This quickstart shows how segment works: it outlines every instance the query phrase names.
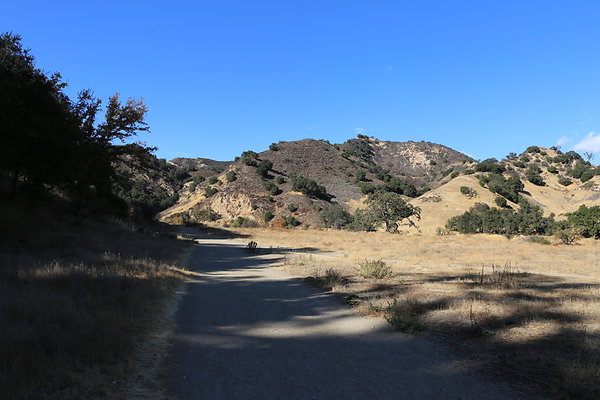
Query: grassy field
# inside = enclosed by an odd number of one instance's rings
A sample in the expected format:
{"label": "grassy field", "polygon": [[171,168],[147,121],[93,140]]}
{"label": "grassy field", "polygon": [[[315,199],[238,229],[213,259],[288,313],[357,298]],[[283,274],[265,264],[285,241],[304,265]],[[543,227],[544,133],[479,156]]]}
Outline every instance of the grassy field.
{"label": "grassy field", "polygon": [[167,298],[181,281],[182,271],[176,267],[177,257],[188,244],[182,241],[132,231],[131,227],[100,221],[91,222],[75,227],[47,212],[25,214],[16,209],[5,207],[0,218],[5,228],[0,243],[0,377],[0,399],[77,399],[114,398],[114,390],[130,371],[132,352],[147,332]]}
{"label": "grassy field", "polygon": [[290,273],[303,277],[323,288],[339,293],[359,312],[384,317],[398,330],[412,333],[429,334],[449,340],[458,355],[473,365],[494,375],[500,374],[529,387],[546,387],[550,396],[589,399],[600,397],[600,242],[587,239],[573,246],[531,243],[527,238],[508,239],[501,236],[472,235],[430,236],[307,230],[281,231],[250,229],[240,231],[253,237],[260,247],[278,247],[294,249],[286,254],[284,266]]}

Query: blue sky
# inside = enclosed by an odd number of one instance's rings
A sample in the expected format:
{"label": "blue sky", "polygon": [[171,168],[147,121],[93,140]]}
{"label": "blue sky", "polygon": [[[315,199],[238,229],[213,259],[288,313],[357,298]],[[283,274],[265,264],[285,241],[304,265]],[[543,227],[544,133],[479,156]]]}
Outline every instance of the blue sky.
{"label": "blue sky", "polygon": [[0,13],[0,30],[20,34],[37,59],[38,65],[48,72],[60,71],[68,83],[70,96],[87,87],[104,99],[118,91],[125,97],[143,97],[148,105],[151,131],[140,138],[159,148],[157,156],[168,159],[179,156],[231,159],[246,149],[261,151],[274,141],[311,138],[342,142],[359,132],[385,140],[423,140],[442,143],[479,159],[523,151],[529,145],[550,146],[561,143],[563,150],[595,151],[600,156],[600,1],[309,1],[56,1],[7,2]]}

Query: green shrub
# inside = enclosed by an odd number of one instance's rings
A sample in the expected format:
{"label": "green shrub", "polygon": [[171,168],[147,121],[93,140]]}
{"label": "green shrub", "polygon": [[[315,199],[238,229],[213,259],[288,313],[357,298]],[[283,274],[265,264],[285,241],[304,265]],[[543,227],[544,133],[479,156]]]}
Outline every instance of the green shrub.
{"label": "green shrub", "polygon": [[208,199],[209,198],[211,197],[218,192],[218,189],[210,187],[206,187],[208,188],[205,188],[205,195]]}
{"label": "green shrub", "polygon": [[515,167],[522,168],[526,168],[526,164],[521,161],[514,161],[513,164]]}
{"label": "green shrub", "polygon": [[193,182],[198,184],[204,182],[206,178],[205,177],[201,175],[196,175],[192,180]]}
{"label": "green shrub", "polygon": [[505,170],[504,166],[498,163],[498,160],[494,158],[484,160],[476,165],[475,170],[478,172],[489,172],[498,174],[502,174]]}
{"label": "green shrub", "polygon": [[507,200],[503,197],[496,197],[495,200],[496,205],[502,208],[506,208],[508,205]]}
{"label": "green shrub", "polygon": [[430,160],[429,163],[432,167],[433,166],[437,165],[437,162],[434,160]]}
{"label": "green shrub", "polygon": [[455,231],[468,234],[479,233],[485,233],[511,235],[519,234],[526,235],[545,235],[552,234],[556,225],[553,215],[544,218],[541,208],[530,204],[524,200],[519,201],[520,207],[518,213],[509,208],[504,209],[492,208],[483,203],[477,203],[466,212],[461,215],[450,218],[446,224],[446,228]]}
{"label": "green shrub", "polygon": [[596,169],[597,170],[590,169],[585,171],[581,174],[580,179],[582,183],[584,183],[588,181],[594,177],[596,175],[600,173],[600,170]]}
{"label": "green shrub", "polygon": [[228,173],[227,171],[226,178],[227,182],[232,182],[237,180],[237,175],[235,171],[229,171]]}
{"label": "green shrub", "polygon": [[271,161],[267,160],[261,160],[258,166],[257,165],[256,173],[264,179],[265,179],[269,176],[269,171],[271,170],[273,165]]}
{"label": "green shrub", "polygon": [[389,277],[393,275],[392,269],[381,259],[377,260],[369,260],[365,259],[365,261],[359,265],[358,271],[360,275],[364,278],[368,278],[383,279]]}
{"label": "green shrub", "polygon": [[293,204],[289,204],[287,207],[290,212],[296,212],[298,210],[298,206],[299,205],[291,203]]}
{"label": "green shrub", "polygon": [[269,147],[269,150],[274,151],[278,151],[280,150],[280,146],[276,143],[272,143]]}
{"label": "green shrub", "polygon": [[214,176],[209,178],[209,183],[212,184],[216,184],[218,182],[218,178]]}
{"label": "green shrub", "polygon": [[367,180],[366,176],[366,172],[361,170],[357,170],[355,174],[355,178],[356,182],[363,182]]}
{"label": "green shrub", "polygon": [[238,216],[238,217],[231,221],[231,226],[238,228],[242,227],[245,228],[257,227],[258,225],[255,221],[249,218],[245,218],[241,216]]}
{"label": "green shrub", "polygon": [[265,186],[265,188],[270,194],[275,196],[280,194],[282,192],[278,186],[272,182],[266,182],[264,186]]}
{"label": "green shrub", "polygon": [[520,160],[525,163],[526,163],[530,162],[530,158],[526,155],[524,155],[520,157]]}
{"label": "green shrub", "polygon": [[263,216],[264,221],[267,222],[271,221],[274,217],[274,214],[270,211],[266,211]]}
{"label": "green shrub", "polygon": [[511,201],[516,203],[518,202],[519,194],[524,188],[523,183],[519,179],[514,177],[506,178],[499,174],[491,174],[488,176],[478,176],[481,186],[487,186],[492,193],[496,193],[506,198]]}
{"label": "green shrub", "polygon": [[475,173],[476,172],[472,169],[467,169],[463,171],[463,174],[466,175],[471,175]]}
{"label": "green shrub", "polygon": [[249,150],[242,153],[241,158],[242,163],[248,166],[256,166],[259,164],[258,163],[257,159],[258,155],[256,152],[252,151]]}
{"label": "green shrub", "polygon": [[460,189],[461,194],[462,194],[470,198],[476,197],[477,196],[477,192],[473,189],[469,187],[465,186],[461,186]]}
{"label": "green shrub", "polygon": [[221,218],[221,215],[213,210],[210,206],[201,207],[198,205],[193,207],[190,211],[191,216],[194,220],[199,221],[208,221],[210,222],[218,220]]}
{"label": "green shrub", "polygon": [[530,236],[526,239],[528,242],[545,245],[549,245],[552,243],[545,238],[541,236]]}
{"label": "green shrub", "polygon": [[538,165],[536,164],[531,164],[525,173],[527,180],[536,185],[540,186],[544,186],[545,184],[540,174],[542,172]]}
{"label": "green shrub", "polygon": [[333,204],[324,208],[321,212],[320,216],[323,223],[325,227],[337,229],[342,229],[352,222],[353,218],[341,205],[337,204]]}
{"label": "green shrub", "polygon": [[547,171],[551,173],[556,174],[558,173],[558,169],[554,166],[550,165],[552,166],[548,166]]}
{"label": "green shrub", "polygon": [[568,186],[572,184],[572,181],[568,178],[564,177],[560,177],[558,180],[558,183],[564,186]]}
{"label": "green shrub", "polygon": [[275,181],[277,184],[281,184],[285,183],[285,178],[282,176],[278,176],[275,179]]}
{"label": "green shrub", "polygon": [[283,218],[285,222],[285,226],[288,227],[295,227],[300,225],[302,223],[294,217],[292,216],[284,216]]}
{"label": "green shrub", "polygon": [[578,229],[582,236],[587,237],[593,237],[600,240],[600,206],[587,207],[586,205],[581,205],[576,212],[566,214],[568,223],[574,228]]}
{"label": "green shrub", "polygon": [[326,188],[315,181],[308,178],[303,177],[299,176],[295,176],[291,178],[292,182],[292,190],[300,192],[310,197],[322,199],[329,201],[331,198],[331,196],[327,194]]}
{"label": "green shrub", "polygon": [[450,177],[452,178],[450,179],[453,179],[459,176],[460,174],[460,172],[456,171],[452,173]]}
{"label": "green shrub", "polygon": [[525,151],[525,153],[540,153],[541,150],[540,149],[538,146],[529,146]]}

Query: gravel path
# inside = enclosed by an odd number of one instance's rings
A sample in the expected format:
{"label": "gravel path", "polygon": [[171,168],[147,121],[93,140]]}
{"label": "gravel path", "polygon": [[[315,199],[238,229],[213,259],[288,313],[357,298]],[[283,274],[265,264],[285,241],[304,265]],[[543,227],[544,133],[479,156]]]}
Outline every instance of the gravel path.
{"label": "gravel path", "polygon": [[382,320],[355,315],[337,299],[285,274],[276,267],[282,255],[257,256],[245,253],[242,240],[200,239],[192,265],[197,277],[188,282],[176,316],[177,327],[167,362],[169,393],[176,399],[393,399],[517,399],[522,398],[507,386],[487,381],[452,358],[440,346],[423,339],[390,331],[388,324]]}

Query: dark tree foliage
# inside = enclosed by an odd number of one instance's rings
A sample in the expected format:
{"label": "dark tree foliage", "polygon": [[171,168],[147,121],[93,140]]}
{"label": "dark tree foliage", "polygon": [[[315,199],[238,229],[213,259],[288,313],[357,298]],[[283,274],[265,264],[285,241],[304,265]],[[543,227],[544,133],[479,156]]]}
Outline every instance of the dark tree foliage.
{"label": "dark tree foliage", "polygon": [[367,210],[378,223],[384,223],[388,232],[397,232],[399,223],[405,219],[408,219],[410,225],[414,227],[414,223],[410,220],[410,216],[420,220],[421,214],[421,209],[408,203],[397,193],[377,191],[369,196],[365,202],[368,206]]}
{"label": "dark tree foliage", "polygon": [[332,205],[325,207],[321,212],[320,216],[326,228],[342,229],[348,225],[353,220],[352,215],[347,212],[341,205],[337,204],[332,204]]}
{"label": "dark tree foliage", "polygon": [[315,181],[305,177],[299,176],[295,176],[291,178],[292,186],[292,190],[300,192],[310,197],[326,200],[328,201],[331,200],[331,195],[328,194],[325,187],[319,184]]}
{"label": "dark tree foliage", "polygon": [[369,141],[368,137],[357,137],[359,138],[349,140],[344,144],[345,148],[342,152],[342,156],[347,158],[354,157],[358,159],[366,162],[371,164],[373,157],[374,153]]}
{"label": "dark tree foliage", "polygon": [[565,164],[569,164],[573,162],[574,161],[583,161],[583,159],[577,152],[573,151],[572,151],[567,152],[562,154],[559,154],[551,160],[555,163]]}
{"label": "dark tree foliage", "polygon": [[587,207],[586,205],[581,205],[577,211],[572,213],[566,214],[569,225],[580,230],[582,236],[587,237],[592,237],[596,239],[600,239],[600,206]]}
{"label": "dark tree foliage", "polygon": [[523,191],[524,187],[523,183],[517,178],[512,177],[508,178],[504,178],[504,176],[499,174],[491,174],[489,175],[479,175],[478,178],[481,185],[488,188],[492,193],[496,193],[515,203],[519,202],[519,193]]}
{"label": "dark tree foliage", "polygon": [[[117,94],[110,97],[102,119],[98,118],[103,103],[88,90],[82,91],[74,102],[61,91],[65,86],[59,74],[48,76],[34,65],[34,57],[22,46],[20,36],[7,33],[0,35],[0,186],[8,186],[8,190],[4,190],[11,198],[15,196],[20,183],[42,190],[57,188],[74,200],[76,214],[93,199],[97,203],[103,198],[112,209],[119,204],[124,210],[125,202],[117,198],[116,193],[128,192],[126,198],[135,202],[146,197],[140,185],[132,184],[124,188],[122,171],[135,169],[149,163],[151,149],[140,143],[126,143],[138,133],[149,130],[144,120],[147,109],[142,100],[129,99],[123,104]],[[10,180],[9,185],[5,183],[7,176]]]}
{"label": "dark tree foliage", "polygon": [[269,175],[269,171],[272,169],[273,165],[271,161],[267,160],[261,160],[257,167],[256,172],[256,173],[264,179],[266,179]]}
{"label": "dark tree foliage", "polygon": [[78,134],[69,99],[61,90],[65,85],[61,80],[60,73],[48,76],[35,66],[35,60],[28,50],[22,47],[20,36],[8,33],[0,34],[0,168],[3,192],[12,198],[16,195],[18,184],[22,181],[38,187],[44,184],[62,184],[71,183],[73,179],[71,174],[74,166],[71,160],[75,157]]}
{"label": "dark tree foliage", "polygon": [[526,177],[528,181],[538,186],[543,186],[546,184],[545,183],[541,175],[540,175],[542,171],[537,164],[531,164],[525,173],[525,177]]}
{"label": "dark tree foliage", "polygon": [[502,174],[505,170],[504,166],[498,163],[498,160],[494,158],[484,160],[476,165],[475,170],[478,172],[490,172],[498,174]]}
{"label": "dark tree foliage", "polygon": [[227,171],[226,178],[227,182],[233,182],[237,180],[237,175],[235,171],[229,171],[228,173]]}
{"label": "dark tree foliage", "polygon": [[548,235],[553,233],[555,226],[554,216],[544,217],[541,208],[532,205],[525,201],[521,201],[519,211],[516,212],[511,209],[502,209],[492,208],[483,203],[478,203],[462,215],[456,216],[449,219],[446,224],[446,228],[451,230],[469,234],[482,233],[513,235],[517,234],[528,235]]}
{"label": "dark tree foliage", "polygon": [[275,196],[281,194],[282,192],[280,188],[275,184],[272,182],[266,182],[265,184],[265,188],[270,194]]}

